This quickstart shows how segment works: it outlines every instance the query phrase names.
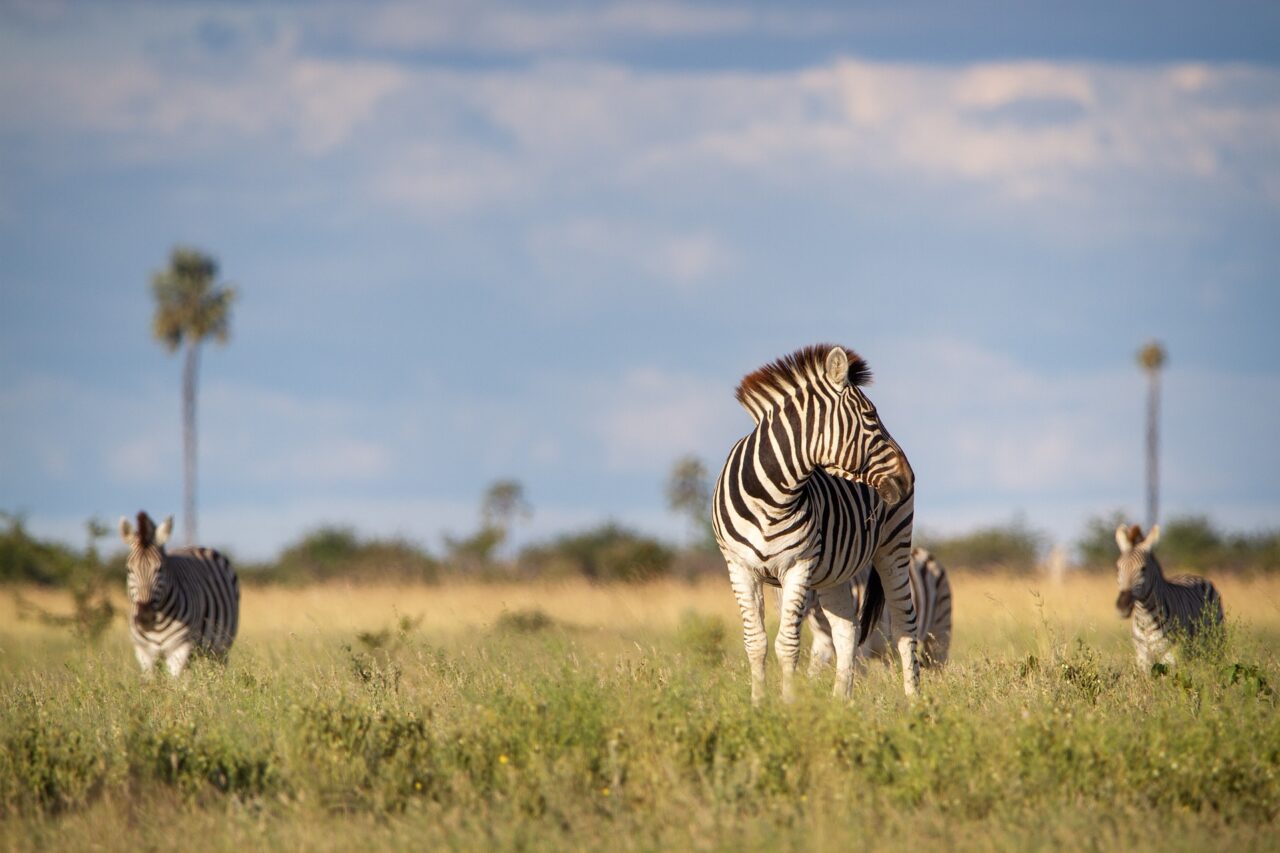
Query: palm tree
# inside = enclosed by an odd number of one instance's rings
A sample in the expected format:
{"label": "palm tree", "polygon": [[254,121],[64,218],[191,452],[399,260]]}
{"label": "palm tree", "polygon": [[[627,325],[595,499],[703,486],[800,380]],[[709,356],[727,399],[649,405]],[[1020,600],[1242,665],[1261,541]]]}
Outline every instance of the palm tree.
{"label": "palm tree", "polygon": [[1166,363],[1167,359],[1166,351],[1158,341],[1152,340],[1145,344],[1137,355],[1138,363],[1147,375],[1149,384],[1148,389],[1146,442],[1147,446],[1147,526],[1149,530],[1158,521],[1158,485],[1159,481],[1158,436],[1158,424],[1160,389],[1160,372]]}
{"label": "palm tree", "polygon": [[230,308],[236,294],[233,287],[215,284],[218,274],[217,260],[193,248],[177,247],[172,250],[168,268],[153,274],[151,286],[157,304],[152,326],[154,335],[171,353],[185,347],[183,379],[184,524],[187,545],[195,545],[197,536],[195,501],[196,487],[196,388],[199,346],[207,338],[211,337],[223,344],[229,338]]}

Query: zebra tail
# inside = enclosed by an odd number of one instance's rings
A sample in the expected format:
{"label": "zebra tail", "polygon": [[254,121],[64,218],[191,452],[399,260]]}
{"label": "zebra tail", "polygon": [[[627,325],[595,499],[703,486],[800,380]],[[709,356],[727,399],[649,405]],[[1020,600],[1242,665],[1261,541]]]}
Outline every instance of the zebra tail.
{"label": "zebra tail", "polygon": [[860,624],[859,645],[865,643],[869,637],[872,630],[878,625],[885,603],[885,597],[880,575],[873,567],[870,573],[862,607]]}

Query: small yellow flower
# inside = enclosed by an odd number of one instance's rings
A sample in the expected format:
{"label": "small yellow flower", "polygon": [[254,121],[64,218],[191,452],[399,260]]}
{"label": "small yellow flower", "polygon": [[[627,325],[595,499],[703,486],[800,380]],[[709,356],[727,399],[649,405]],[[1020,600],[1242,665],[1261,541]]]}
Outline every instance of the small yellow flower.
{"label": "small yellow flower", "polygon": [[421,782],[422,781],[415,781],[414,784],[414,788],[419,791],[422,790],[423,786]]}
{"label": "small yellow flower", "polygon": [[498,758],[499,763],[504,765],[509,762],[509,757],[505,754],[500,754]]}
{"label": "small yellow flower", "polygon": [[605,797],[610,797],[610,788],[607,786],[600,788],[601,795]]}

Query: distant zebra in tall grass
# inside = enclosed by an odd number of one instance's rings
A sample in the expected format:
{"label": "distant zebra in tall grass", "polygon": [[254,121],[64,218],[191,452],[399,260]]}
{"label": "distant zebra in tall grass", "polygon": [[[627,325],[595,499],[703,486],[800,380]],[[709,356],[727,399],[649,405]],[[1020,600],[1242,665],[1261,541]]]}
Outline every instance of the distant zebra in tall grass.
{"label": "distant zebra in tall grass", "polygon": [[1137,525],[1128,528],[1121,524],[1115,532],[1120,553],[1117,563],[1117,581],[1120,590],[1116,605],[1121,617],[1133,616],[1132,632],[1138,665],[1145,670],[1155,662],[1171,665],[1175,662],[1172,643],[1175,639],[1190,639],[1206,627],[1220,625],[1224,618],[1221,597],[1212,583],[1204,578],[1186,575],[1166,578],[1154,554],[1154,548],[1159,538],[1159,526],[1154,526],[1145,538]]}
{"label": "distant zebra in tall grass", "polygon": [[237,632],[240,593],[237,578],[228,560],[214,549],[186,548],[167,554],[164,547],[172,531],[173,519],[169,517],[157,527],[145,512],[138,512],[136,531],[127,518],[120,518],[120,536],[129,548],[127,589],[130,602],[130,629],[136,656],[144,672],[149,672],[158,658],[163,657],[172,677],[179,677],[191,653],[196,650],[224,660]]}
{"label": "distant zebra in tall grass", "polygon": [[865,635],[871,625],[860,625],[850,581],[868,565],[885,583],[870,586],[867,597],[880,596],[892,608],[895,643],[903,664],[904,693],[916,694],[919,678],[915,614],[908,581],[914,502],[914,476],[904,453],[884,427],[875,408],[859,387],[870,382],[870,370],[862,358],[844,347],[823,345],[805,348],[747,375],[738,386],[736,398],[753,417],[756,427],[733,446],[715,487],[712,504],[714,533],[729,570],[731,584],[742,615],[745,645],[750,665],[753,703],[762,700],[768,642],[764,621],[764,584],[781,587],[781,619],[775,647],[782,666],[783,701],[793,698],[804,602],[812,589],[831,623],[837,664],[834,694],[849,697],[859,630]]}
{"label": "distant zebra in tall grass", "polygon": [[[912,550],[909,579],[912,598],[918,617],[917,637],[921,664],[926,667],[941,665],[948,660],[952,626],[952,598],[949,578],[944,566],[926,549],[917,547]],[[809,672],[814,675],[834,659],[830,623],[818,603],[816,594],[811,592],[806,601],[807,619],[813,635]],[[874,657],[890,659],[893,651],[888,642],[891,635],[890,617],[887,609],[882,609],[871,630],[858,647],[857,656],[864,659]],[[866,601],[868,583],[879,583],[878,578],[870,573],[863,573],[855,583],[856,601]]]}

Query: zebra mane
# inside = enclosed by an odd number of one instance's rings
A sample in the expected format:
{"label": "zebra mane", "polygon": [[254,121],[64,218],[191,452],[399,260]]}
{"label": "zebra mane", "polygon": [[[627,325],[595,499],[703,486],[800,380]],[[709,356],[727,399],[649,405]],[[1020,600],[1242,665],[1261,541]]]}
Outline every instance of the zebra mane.
{"label": "zebra mane", "polygon": [[1145,537],[1139,525],[1135,524],[1129,528],[1128,535],[1130,540],[1135,547],[1144,540]]}
{"label": "zebra mane", "polygon": [[[735,398],[754,415],[757,409],[774,407],[778,398],[788,396],[798,390],[824,380],[826,355],[838,345],[826,344],[815,344],[803,348],[763,366],[744,377],[736,389]],[[867,386],[873,381],[871,371],[864,359],[851,349],[843,347],[849,360],[848,381],[851,386]]]}
{"label": "zebra mane", "polygon": [[155,525],[145,511],[139,511],[137,514],[137,522],[136,533],[139,545],[144,548],[149,546],[154,542],[155,529]]}

